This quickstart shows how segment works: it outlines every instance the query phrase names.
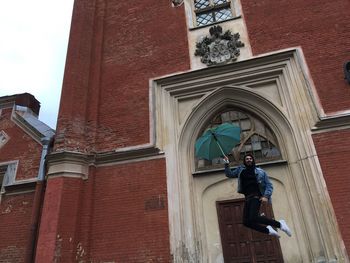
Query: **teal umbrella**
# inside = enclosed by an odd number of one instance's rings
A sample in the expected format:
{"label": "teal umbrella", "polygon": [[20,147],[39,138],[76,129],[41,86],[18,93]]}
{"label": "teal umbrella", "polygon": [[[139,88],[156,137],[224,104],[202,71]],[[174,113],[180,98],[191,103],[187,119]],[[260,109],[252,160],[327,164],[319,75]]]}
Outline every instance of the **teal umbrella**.
{"label": "teal umbrella", "polygon": [[240,140],[240,131],[241,133],[240,127],[229,123],[224,123],[214,128],[206,130],[200,138],[198,138],[195,144],[195,155],[199,158],[203,158],[208,160],[212,160],[218,157],[225,157],[227,153],[229,153],[233,148]]}

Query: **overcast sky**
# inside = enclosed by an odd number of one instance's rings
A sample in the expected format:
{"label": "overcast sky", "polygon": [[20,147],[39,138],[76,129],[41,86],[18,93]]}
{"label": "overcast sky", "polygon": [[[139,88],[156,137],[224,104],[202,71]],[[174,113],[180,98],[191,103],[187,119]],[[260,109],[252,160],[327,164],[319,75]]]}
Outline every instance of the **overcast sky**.
{"label": "overcast sky", "polygon": [[39,119],[55,129],[59,104],[67,48],[71,19],[73,0],[2,0],[0,10],[0,96],[10,95],[27,92],[35,96],[41,103],[41,107]]}

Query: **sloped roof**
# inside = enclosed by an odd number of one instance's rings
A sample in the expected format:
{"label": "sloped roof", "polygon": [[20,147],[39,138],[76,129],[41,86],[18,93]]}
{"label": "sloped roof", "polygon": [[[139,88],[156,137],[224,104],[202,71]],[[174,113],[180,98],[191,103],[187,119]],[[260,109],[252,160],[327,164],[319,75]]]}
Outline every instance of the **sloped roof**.
{"label": "sloped roof", "polygon": [[25,112],[16,110],[16,113],[20,115],[26,122],[40,133],[44,136],[42,137],[47,137],[51,138],[55,134],[55,130],[54,130],[43,122],[39,120],[36,116],[29,112],[25,111]]}
{"label": "sloped roof", "polygon": [[38,119],[38,117],[40,106],[40,102],[36,100],[34,96],[28,93],[24,93],[22,94],[18,94],[0,97],[0,108],[13,108],[12,120],[14,121],[36,140],[40,143],[43,138],[52,138],[55,134],[55,130],[50,127],[46,124]]}
{"label": "sloped roof", "polygon": [[44,123],[38,119],[36,115],[29,109],[25,107],[17,106],[16,107],[12,115],[12,119],[17,125],[21,127],[37,141],[41,143],[44,138],[51,139],[55,134],[55,130],[54,130]]}

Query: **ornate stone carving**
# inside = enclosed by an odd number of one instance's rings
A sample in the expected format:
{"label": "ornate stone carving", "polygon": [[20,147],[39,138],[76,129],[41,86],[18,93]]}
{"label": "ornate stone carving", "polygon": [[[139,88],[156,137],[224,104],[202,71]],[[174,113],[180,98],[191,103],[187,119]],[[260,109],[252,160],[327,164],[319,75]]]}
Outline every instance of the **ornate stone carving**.
{"label": "ornate stone carving", "polygon": [[237,60],[237,58],[240,54],[240,47],[244,47],[244,43],[239,40],[240,36],[239,33],[232,34],[230,30],[228,30],[223,34],[221,26],[214,26],[209,29],[210,36],[205,36],[201,41],[196,43],[196,47],[195,56],[201,56],[201,61],[209,66],[228,62]]}

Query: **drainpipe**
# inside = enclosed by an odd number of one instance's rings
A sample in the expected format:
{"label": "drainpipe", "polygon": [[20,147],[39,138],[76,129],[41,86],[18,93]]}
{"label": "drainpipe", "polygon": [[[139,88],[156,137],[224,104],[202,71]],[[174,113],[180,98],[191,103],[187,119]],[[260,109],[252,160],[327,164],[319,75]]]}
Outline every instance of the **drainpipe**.
{"label": "drainpipe", "polygon": [[41,209],[44,197],[46,183],[45,180],[45,159],[50,149],[50,144],[53,137],[45,137],[41,139],[43,146],[40,162],[39,169],[35,191],[33,202],[32,212],[30,226],[30,234],[28,242],[27,250],[27,254],[25,262],[30,263],[35,262],[35,253],[38,235],[39,219],[41,215]]}

